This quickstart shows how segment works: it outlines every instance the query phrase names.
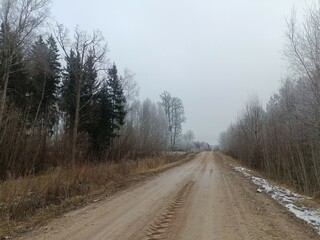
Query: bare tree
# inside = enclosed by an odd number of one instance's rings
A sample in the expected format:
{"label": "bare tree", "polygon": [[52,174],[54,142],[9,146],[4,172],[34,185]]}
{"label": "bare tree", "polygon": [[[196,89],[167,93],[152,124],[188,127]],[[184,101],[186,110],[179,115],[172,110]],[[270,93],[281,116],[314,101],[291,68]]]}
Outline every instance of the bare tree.
{"label": "bare tree", "polygon": [[181,99],[180,99],[176,97],[172,97],[170,93],[166,91],[160,95],[161,99],[161,103],[167,117],[168,127],[168,134],[167,138],[169,143],[170,148],[173,150],[175,147],[178,139],[181,135],[182,131],[182,123],[184,123],[186,119],[185,116],[184,108]]}
{"label": "bare tree", "polygon": [[163,108],[167,117],[167,121],[168,127],[167,134],[166,139],[167,137],[167,143],[169,143],[171,147],[171,140],[172,124],[172,103],[172,97],[170,93],[166,91],[165,91],[160,95],[162,106]]}
{"label": "bare tree", "polygon": [[140,122],[139,131],[140,147],[141,151],[144,151],[148,153],[154,152],[158,152],[162,150],[166,147],[166,129],[167,127],[165,114],[163,110],[160,106],[153,102],[149,99],[145,99],[142,104],[139,124]]}
{"label": "bare tree", "polygon": [[131,103],[129,107],[130,110],[126,116],[125,125],[122,127],[120,136],[117,140],[118,145],[113,145],[114,149],[116,147],[119,155],[124,156],[129,156],[133,158],[153,154],[160,153],[166,149],[167,145],[166,137],[167,135],[167,120],[166,115],[160,103],[155,103],[149,99],[145,99],[142,103],[140,101],[136,100]]}
{"label": "bare tree", "polygon": [[189,130],[185,132],[182,136],[182,143],[183,141],[182,145],[184,145],[185,152],[186,151],[190,151],[192,147],[194,139],[195,139],[195,136],[192,130]]}
{"label": "bare tree", "polygon": [[135,74],[128,69],[126,67],[122,76],[120,76],[120,81],[122,85],[123,91],[124,89],[124,94],[127,101],[127,103],[129,103],[135,100],[136,96],[137,98],[139,94],[139,88],[138,84],[135,80]]}
{"label": "bare tree", "polygon": [[185,115],[183,104],[180,98],[174,97],[172,100],[172,122],[171,141],[171,145],[172,149],[174,149],[178,140],[181,135],[182,131],[182,125],[185,121],[186,120]]}

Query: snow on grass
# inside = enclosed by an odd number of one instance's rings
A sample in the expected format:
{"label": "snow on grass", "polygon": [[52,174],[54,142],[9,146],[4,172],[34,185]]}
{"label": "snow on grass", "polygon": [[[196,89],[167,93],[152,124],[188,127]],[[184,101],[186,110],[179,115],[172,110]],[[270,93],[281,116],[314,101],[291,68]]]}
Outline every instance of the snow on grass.
{"label": "snow on grass", "polygon": [[285,188],[277,186],[271,184],[266,180],[262,178],[257,177],[250,174],[250,170],[240,167],[234,167],[234,170],[243,174],[247,178],[252,180],[254,184],[260,187],[257,190],[258,193],[264,192],[270,195],[274,199],[283,205],[287,210],[291,212],[297,217],[305,221],[314,227],[317,231],[320,236],[320,209],[315,209],[309,208],[305,206],[296,205],[295,202],[299,200],[309,199],[311,198],[292,192]]}

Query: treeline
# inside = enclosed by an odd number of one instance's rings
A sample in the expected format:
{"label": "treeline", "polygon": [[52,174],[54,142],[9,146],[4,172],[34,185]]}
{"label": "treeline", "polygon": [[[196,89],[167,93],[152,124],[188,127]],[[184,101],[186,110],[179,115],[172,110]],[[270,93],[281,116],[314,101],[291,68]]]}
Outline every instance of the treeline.
{"label": "treeline", "polygon": [[129,158],[133,159],[147,155],[160,153],[170,150],[176,150],[179,142],[181,148],[188,150],[194,136],[185,136],[182,144],[182,125],[185,119],[182,101],[166,92],[161,95],[162,103],[156,103],[148,99],[141,102],[136,99],[138,88],[132,73],[127,70],[120,74],[115,63],[109,64],[107,44],[99,30],[90,34],[77,28],[72,36],[62,24],[54,28],[51,35],[44,27],[49,13],[49,0],[0,0],[0,117],[0,179],[37,173],[48,168],[63,165],[72,165],[89,161],[94,162]]}
{"label": "treeline", "polygon": [[291,19],[287,21],[287,27],[286,38],[287,42],[284,53],[289,63],[289,74],[282,84],[278,92],[270,98],[265,110],[256,98],[251,99],[237,121],[229,127],[227,131],[221,134],[220,143],[221,149],[239,159],[248,166],[261,170],[271,177],[280,180],[297,188],[302,192],[320,197],[320,112],[320,10],[316,5],[307,8],[304,20],[300,23],[296,20],[294,11]]}

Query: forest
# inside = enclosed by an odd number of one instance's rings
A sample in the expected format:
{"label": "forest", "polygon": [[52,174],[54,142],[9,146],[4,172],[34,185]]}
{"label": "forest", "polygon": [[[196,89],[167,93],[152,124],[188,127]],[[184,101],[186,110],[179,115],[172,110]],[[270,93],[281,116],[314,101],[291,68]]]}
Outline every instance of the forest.
{"label": "forest", "polygon": [[[293,9],[290,17],[283,23],[281,17],[292,3],[287,1],[268,1],[234,0],[230,2],[204,0],[198,1],[93,1],[89,3],[79,1],[37,0],[0,0],[0,239],[187,239],[319,239],[320,235],[320,18],[320,3],[307,4],[302,17]],[[232,123],[229,116],[234,112],[243,98],[244,92],[251,88],[266,93],[271,98],[260,100],[259,95],[252,95]],[[282,70],[280,55],[285,59],[285,72],[276,91],[271,91],[272,83],[270,77]],[[279,33],[285,27],[282,54],[274,53],[281,42]],[[58,23],[53,14],[64,21]],[[98,25],[102,30],[92,28]]]}
{"label": "forest", "polygon": [[91,34],[77,26],[72,32],[62,25],[49,20],[50,14],[50,0],[2,0],[0,7],[1,25],[0,36],[0,179],[31,175],[36,174],[53,167],[131,159],[160,154],[167,151],[178,150],[188,151],[192,148],[209,149],[208,144],[198,142],[194,144],[194,133],[190,130],[183,134],[182,125],[186,119],[182,100],[165,91],[161,95],[158,103],[148,99],[141,101],[137,98],[139,90],[134,73],[127,69],[120,71],[115,63],[109,59],[107,42],[99,30],[93,30]]}
{"label": "forest", "polygon": [[294,9],[290,19],[287,19],[287,26],[285,34],[286,44],[283,50],[283,55],[288,63],[288,73],[281,83],[281,87],[270,99],[265,109],[257,96],[253,96],[248,102],[236,121],[220,136],[220,146],[222,150],[237,158],[246,165],[264,172],[268,176],[289,185],[306,194],[320,197],[320,163],[319,159],[320,153],[320,48],[320,30],[319,25],[320,11],[313,4],[307,8],[304,19],[298,20]]}

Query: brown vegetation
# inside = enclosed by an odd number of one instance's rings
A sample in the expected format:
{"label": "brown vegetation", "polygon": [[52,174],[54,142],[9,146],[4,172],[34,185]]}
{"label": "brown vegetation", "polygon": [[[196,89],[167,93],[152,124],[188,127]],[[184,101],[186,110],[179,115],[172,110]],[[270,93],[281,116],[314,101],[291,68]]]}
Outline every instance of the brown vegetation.
{"label": "brown vegetation", "polygon": [[246,165],[264,172],[271,178],[282,181],[304,193],[320,197],[320,122],[320,57],[320,14],[318,4],[307,6],[305,19],[300,23],[296,20],[294,11],[291,19],[287,21],[287,28],[286,37],[287,43],[284,53],[290,65],[289,74],[282,84],[278,92],[271,97],[265,110],[256,98],[249,101],[236,123],[231,125],[227,131],[221,135],[221,149],[237,158]]}
{"label": "brown vegetation", "polygon": [[139,181],[153,173],[159,172],[191,159],[193,155],[177,154],[142,159],[134,161],[130,160],[122,161],[117,163],[113,162],[106,163],[77,165],[73,167],[60,167],[47,170],[44,174],[15,179],[8,179],[0,184],[0,236],[7,234],[13,235],[27,230],[42,222],[50,217],[61,214],[64,211],[80,206],[93,199],[102,198],[128,186],[133,183]]}
{"label": "brown vegetation", "polygon": [[[93,31],[92,36],[79,28],[75,29],[72,38],[68,30],[58,24],[50,36],[50,29],[44,29],[48,19],[51,0],[0,0],[0,238],[3,232],[24,230],[52,214],[58,213],[69,207],[73,207],[95,196],[109,194],[143,176],[166,169],[179,163],[186,156],[165,155],[169,144],[168,133],[171,129],[164,108],[161,104],[147,99],[141,102],[137,100],[138,86],[134,79],[134,74],[127,70],[121,76],[115,63],[110,65],[107,44],[99,30]],[[175,141],[177,144],[181,134],[181,125],[184,120],[183,102],[175,97],[176,105],[172,110],[177,120],[175,124]],[[179,149],[189,150],[193,136],[184,139]]]}

